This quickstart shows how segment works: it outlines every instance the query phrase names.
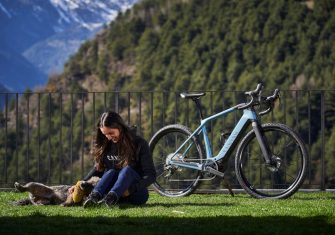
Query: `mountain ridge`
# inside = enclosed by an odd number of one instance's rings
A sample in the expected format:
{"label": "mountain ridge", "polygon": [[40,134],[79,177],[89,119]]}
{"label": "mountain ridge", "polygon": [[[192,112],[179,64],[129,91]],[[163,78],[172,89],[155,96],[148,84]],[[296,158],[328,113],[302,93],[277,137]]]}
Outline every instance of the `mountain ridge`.
{"label": "mountain ridge", "polygon": [[[21,69],[20,64],[15,63],[18,59],[7,61],[6,66],[10,63],[10,67],[17,68],[15,73],[4,70],[0,71],[0,83],[14,91],[23,91],[27,88],[33,89],[34,86],[46,85],[48,74],[62,72],[63,66],[68,57],[75,52],[84,41],[89,39],[113,19],[117,16],[118,12],[126,9],[133,5],[137,0],[109,0],[105,1],[99,0],[95,1],[77,0],[73,1],[63,0],[20,0],[16,1],[6,0],[0,0],[0,34],[5,36],[0,39],[0,64],[7,59],[3,55],[13,51],[11,57],[15,59],[18,54],[21,60],[25,60],[25,64],[31,64],[30,70],[35,72],[30,74],[32,82],[23,82],[23,84],[29,84],[29,87],[23,87],[16,90],[16,81],[22,82],[25,73],[18,73]],[[60,43],[60,48],[54,47],[49,44]]]}

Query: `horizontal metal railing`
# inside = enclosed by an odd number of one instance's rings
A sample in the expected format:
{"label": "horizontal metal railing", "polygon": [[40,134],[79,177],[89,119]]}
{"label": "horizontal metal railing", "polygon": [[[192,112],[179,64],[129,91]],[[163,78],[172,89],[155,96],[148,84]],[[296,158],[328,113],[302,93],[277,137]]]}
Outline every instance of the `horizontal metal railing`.
{"label": "horizontal metal railing", "polygon": [[[148,141],[157,129],[167,124],[180,123],[192,128],[198,124],[197,113],[194,105],[190,101],[179,99],[179,92],[152,92],[116,92],[42,93],[0,93],[0,188],[12,187],[15,181],[27,182],[32,181],[37,181],[49,184],[71,184],[76,180],[82,178],[92,166],[92,157],[90,152],[97,118],[104,110],[113,110],[120,113],[129,125],[136,125],[138,133],[143,135]],[[335,128],[335,112],[334,97],[335,90],[291,90],[281,92],[281,102],[272,113],[263,118],[265,122],[272,121],[285,123],[297,130],[303,137],[310,154],[308,172],[303,188],[320,190],[333,189],[335,185],[335,169],[331,169],[335,162],[334,157],[334,148],[331,144],[332,135],[331,130]],[[204,114],[209,115],[240,102],[244,101],[243,91],[206,91],[206,96],[201,98]],[[231,128],[237,119],[236,115],[212,124],[211,139],[215,151],[220,147],[218,140],[221,132]],[[205,190],[219,190],[223,187],[221,182],[213,180],[203,186]],[[234,169],[230,163],[227,176],[234,187],[239,188],[233,173]]]}

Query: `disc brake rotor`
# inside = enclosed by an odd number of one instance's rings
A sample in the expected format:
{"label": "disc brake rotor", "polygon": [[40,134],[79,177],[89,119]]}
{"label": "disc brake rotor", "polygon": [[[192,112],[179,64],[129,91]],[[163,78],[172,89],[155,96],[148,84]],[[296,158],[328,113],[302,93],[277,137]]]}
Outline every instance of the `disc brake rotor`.
{"label": "disc brake rotor", "polygon": [[278,156],[273,156],[271,162],[271,163],[268,167],[268,169],[272,172],[278,172],[281,166],[282,162],[281,158],[277,157]]}

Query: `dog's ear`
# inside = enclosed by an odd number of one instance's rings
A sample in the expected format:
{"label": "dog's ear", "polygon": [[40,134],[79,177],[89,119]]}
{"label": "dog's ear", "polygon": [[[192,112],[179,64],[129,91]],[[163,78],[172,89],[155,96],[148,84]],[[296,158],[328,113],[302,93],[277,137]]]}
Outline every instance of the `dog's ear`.
{"label": "dog's ear", "polygon": [[83,183],[86,181],[78,181],[75,186],[74,189],[72,196],[73,202],[76,203],[81,202],[85,193],[85,190],[82,189],[83,185]]}
{"label": "dog's ear", "polygon": [[90,183],[86,181],[82,181],[80,184],[80,188],[84,193],[85,194],[89,194],[93,189],[94,187],[95,186]]}
{"label": "dog's ear", "polygon": [[80,181],[79,186],[81,190],[84,190],[87,185],[87,181]]}

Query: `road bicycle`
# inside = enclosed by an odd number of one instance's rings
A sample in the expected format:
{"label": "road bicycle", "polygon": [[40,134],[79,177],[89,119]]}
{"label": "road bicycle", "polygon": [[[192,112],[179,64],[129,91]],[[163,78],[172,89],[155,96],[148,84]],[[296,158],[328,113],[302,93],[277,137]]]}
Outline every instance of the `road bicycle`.
{"label": "road bicycle", "polygon": [[[181,93],[180,96],[185,99],[190,99],[195,102],[200,118],[200,125],[192,132],[185,126],[178,124],[167,125],[156,132],[148,143],[152,154],[157,175],[153,188],[161,195],[172,197],[185,196],[191,194],[203,179],[217,177],[224,179],[225,173],[225,165],[237,147],[235,158],[235,173],[238,181],[242,188],[253,197],[260,198],[287,198],[296,192],[304,181],[306,172],[308,155],[303,140],[293,129],[284,124],[278,123],[271,123],[261,124],[260,117],[272,111],[276,100],[279,98],[279,89],[275,89],[271,96],[262,96],[263,84],[259,83],[255,90],[245,92],[248,102],[239,104],[208,117],[204,118],[201,110],[200,99],[206,93]],[[210,122],[219,118],[223,118],[230,114],[242,110],[243,113],[219,151],[215,156],[213,152],[208,132]],[[262,107],[259,112],[255,111]]]}

